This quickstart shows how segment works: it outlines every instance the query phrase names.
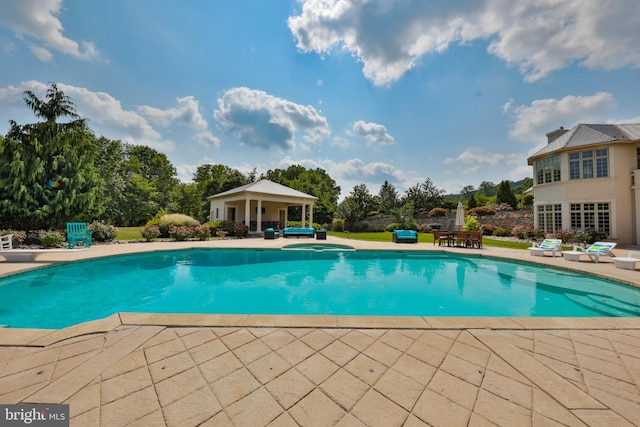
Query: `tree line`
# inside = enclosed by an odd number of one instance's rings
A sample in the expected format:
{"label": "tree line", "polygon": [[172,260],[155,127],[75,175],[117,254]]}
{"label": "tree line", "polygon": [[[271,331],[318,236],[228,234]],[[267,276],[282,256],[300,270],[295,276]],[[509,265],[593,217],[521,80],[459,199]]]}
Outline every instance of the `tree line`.
{"label": "tree line", "polygon": [[[85,120],[77,114],[73,101],[52,83],[42,100],[30,91],[24,91],[24,101],[39,121],[21,125],[12,120],[6,136],[0,135],[0,229],[34,230],[63,228],[66,222],[102,220],[120,226],[142,226],[160,211],[184,213],[204,222],[208,222],[209,204],[207,197],[262,179],[268,179],[319,198],[314,207],[314,221],[324,224],[341,217],[348,226],[372,216],[383,214],[410,215],[428,211],[435,207],[455,208],[459,196],[471,203],[487,203],[496,200],[516,204],[511,183],[505,181],[497,186],[484,183],[476,190],[468,185],[460,196],[448,195],[429,180],[409,188],[402,197],[389,182],[385,181],[377,195],[371,194],[365,184],[357,185],[342,202],[338,203],[341,188],[322,168],[308,169],[295,164],[285,169],[272,169],[258,176],[255,169],[247,175],[222,164],[207,164],[199,166],[193,176],[193,182],[183,183],[178,180],[176,169],[164,154],[150,147],[129,144],[95,135]],[[300,219],[301,209],[292,208],[289,213],[290,220]],[[498,187],[496,194],[491,194],[492,187]]]}

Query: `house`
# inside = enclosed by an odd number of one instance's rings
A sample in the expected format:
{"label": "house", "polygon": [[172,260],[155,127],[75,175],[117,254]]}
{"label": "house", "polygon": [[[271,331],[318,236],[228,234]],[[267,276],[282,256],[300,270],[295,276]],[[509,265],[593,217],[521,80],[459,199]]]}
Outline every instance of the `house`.
{"label": "house", "polygon": [[302,212],[302,227],[305,227],[305,219],[308,211],[309,223],[313,225],[313,208],[316,197],[268,180],[261,180],[211,196],[207,198],[210,202],[210,221],[232,220],[239,224],[248,225],[251,232],[260,234],[267,227],[282,229],[286,226],[288,219],[288,206],[301,206]]}
{"label": "house", "polygon": [[580,124],[569,130],[561,128],[547,134],[548,142],[546,146],[528,158],[528,164],[533,166],[534,194],[534,215],[535,227],[551,233],[558,229],[584,230],[592,228],[605,232],[610,240],[623,244],[637,245],[640,241],[640,123],[627,124]]}

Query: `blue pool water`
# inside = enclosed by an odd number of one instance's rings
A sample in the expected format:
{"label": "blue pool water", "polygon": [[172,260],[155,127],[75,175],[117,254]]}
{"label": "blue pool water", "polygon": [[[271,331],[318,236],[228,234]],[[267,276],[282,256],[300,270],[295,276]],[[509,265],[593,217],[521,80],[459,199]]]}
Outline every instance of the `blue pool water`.
{"label": "blue pool water", "polygon": [[0,323],[12,327],[61,328],[81,322],[103,318],[117,312],[284,314],[388,315],[401,316],[640,316],[640,290],[592,277],[561,270],[483,257],[406,251],[338,251],[203,249],[195,249],[121,256],[54,266],[0,279]]}

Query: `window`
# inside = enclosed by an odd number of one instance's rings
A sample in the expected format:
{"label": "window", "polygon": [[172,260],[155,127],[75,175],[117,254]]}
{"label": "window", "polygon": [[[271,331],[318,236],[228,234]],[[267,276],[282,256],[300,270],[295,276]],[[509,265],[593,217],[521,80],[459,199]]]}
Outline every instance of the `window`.
{"label": "window", "polygon": [[551,205],[538,205],[538,228],[542,230],[546,233],[552,233],[556,230],[562,229],[562,221],[561,204],[555,204]]}
{"label": "window", "polygon": [[219,217],[219,208],[216,208],[216,212],[215,217],[217,220]]}
{"label": "window", "polygon": [[536,176],[536,184],[541,184],[560,181],[561,180],[560,165],[560,156],[557,155],[541,160],[535,162]]}
{"label": "window", "polygon": [[600,178],[604,177],[608,177],[608,149],[603,149],[591,150],[579,152],[569,153],[569,180],[582,179],[590,179],[596,177]]}
{"label": "window", "polygon": [[607,202],[603,203],[594,203],[572,204],[570,206],[570,213],[571,229],[576,230],[594,229],[610,234],[610,203]]}

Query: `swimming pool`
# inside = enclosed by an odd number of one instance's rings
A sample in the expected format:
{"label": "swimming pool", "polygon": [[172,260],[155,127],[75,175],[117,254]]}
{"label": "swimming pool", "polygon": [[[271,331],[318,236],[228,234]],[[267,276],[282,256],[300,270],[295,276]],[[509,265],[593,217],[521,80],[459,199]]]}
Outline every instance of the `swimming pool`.
{"label": "swimming pool", "polygon": [[274,249],[191,249],[120,256],[53,266],[0,279],[0,323],[12,327],[57,328],[106,317],[116,312],[249,314],[313,314],[407,316],[559,316],[574,317],[597,316],[640,316],[640,290],[592,277],[561,270],[479,256],[467,256],[435,252],[399,251],[286,251]]}

